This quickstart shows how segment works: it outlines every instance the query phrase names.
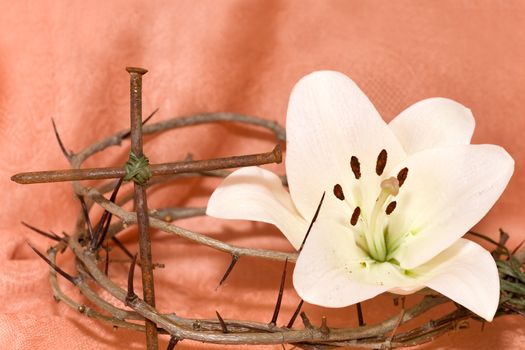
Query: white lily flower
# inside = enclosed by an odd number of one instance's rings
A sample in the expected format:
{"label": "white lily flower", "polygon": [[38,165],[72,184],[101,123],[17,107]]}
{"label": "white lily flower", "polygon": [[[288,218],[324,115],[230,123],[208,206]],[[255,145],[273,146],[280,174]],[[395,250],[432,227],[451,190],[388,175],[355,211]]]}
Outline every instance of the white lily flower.
{"label": "white lily flower", "polygon": [[446,296],[491,322],[498,306],[499,296],[499,281],[497,267],[489,252],[477,244],[461,237],[486,214],[504,190],[513,172],[515,162],[503,148],[493,145],[469,145],[475,124],[470,110],[455,102],[444,98],[427,99],[412,105],[389,123],[385,123],[370,101],[351,79],[338,72],[321,71],[312,73],[299,81],[291,94],[286,122],[287,138],[286,168],[290,193],[286,191],[277,175],[257,167],[244,168],[234,172],[218,187],[209,200],[207,214],[219,218],[256,220],[276,225],[296,249],[300,247],[323,192],[326,196],[318,219],[314,224],[297,261],[293,277],[295,290],[306,302],[327,307],[344,307],[373,297],[386,291],[401,294],[412,293],[426,286]]}

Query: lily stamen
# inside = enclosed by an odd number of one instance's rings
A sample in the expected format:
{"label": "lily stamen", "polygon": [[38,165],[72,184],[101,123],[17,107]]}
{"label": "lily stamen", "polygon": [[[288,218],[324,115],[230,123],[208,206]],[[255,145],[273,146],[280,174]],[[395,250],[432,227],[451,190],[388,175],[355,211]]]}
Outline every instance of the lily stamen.
{"label": "lily stamen", "polygon": [[353,212],[350,222],[352,226],[354,226],[356,225],[360,215],[361,211],[360,207],[356,207]]}
{"label": "lily stamen", "polygon": [[333,189],[333,192],[335,196],[336,197],[340,200],[343,201],[345,198],[345,196],[342,188],[340,184],[336,184]]}
{"label": "lily stamen", "polygon": [[352,155],[350,163],[352,171],[353,172],[356,179],[360,179],[361,175],[360,168],[360,163],[357,157]]}
{"label": "lily stamen", "polygon": [[386,214],[389,215],[395,210],[397,203],[396,201],[393,201],[389,203],[385,211]]}
{"label": "lily stamen", "polygon": [[384,148],[379,154],[377,158],[376,167],[376,173],[378,176],[382,175],[384,170],[386,166],[387,160],[387,152]]}
{"label": "lily stamen", "polygon": [[399,187],[401,187],[404,183],[408,175],[408,171],[409,169],[405,167],[406,168],[401,169],[398,174],[397,177],[397,179],[399,183]]}

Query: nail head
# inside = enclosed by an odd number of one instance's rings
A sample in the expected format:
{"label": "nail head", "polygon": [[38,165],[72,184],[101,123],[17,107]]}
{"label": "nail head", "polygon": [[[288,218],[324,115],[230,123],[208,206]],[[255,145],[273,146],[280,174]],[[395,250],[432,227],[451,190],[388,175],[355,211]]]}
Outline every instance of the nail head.
{"label": "nail head", "polygon": [[137,67],[126,67],[126,71],[130,73],[137,73],[142,75],[147,73],[149,71],[143,68]]}

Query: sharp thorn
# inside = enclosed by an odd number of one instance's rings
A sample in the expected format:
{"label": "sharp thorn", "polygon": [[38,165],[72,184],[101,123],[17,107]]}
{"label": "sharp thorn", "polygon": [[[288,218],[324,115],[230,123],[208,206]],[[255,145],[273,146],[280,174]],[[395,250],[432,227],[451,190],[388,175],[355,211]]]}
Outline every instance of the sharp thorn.
{"label": "sharp thorn", "polygon": [[309,319],[304,311],[300,313],[300,316],[302,320],[303,324],[306,329],[312,329],[314,328]]}
{"label": "sharp thorn", "polygon": [[230,264],[225,272],[218,285],[215,289],[216,290],[224,283],[232,271],[237,262],[239,258],[239,256],[234,254],[232,257]]}
{"label": "sharp thorn", "polygon": [[95,240],[93,228],[89,217],[89,213],[84,197],[79,195],[80,196],[77,196],[81,204],[82,212],[90,235],[91,241]]}
{"label": "sharp thorn", "polygon": [[133,300],[137,298],[137,296],[134,291],[134,284],[133,280],[135,267],[137,259],[137,255],[135,255],[131,263],[128,275],[128,292],[126,298],[126,302],[127,304],[132,302]]}
{"label": "sharp thorn", "polygon": [[358,323],[360,327],[365,325],[364,319],[363,316],[361,303],[357,303],[356,306],[358,319]]}
{"label": "sharp thorn", "polygon": [[57,234],[51,230],[49,230],[49,233],[56,238],[59,238],[57,239],[61,240],[65,239],[65,237],[61,237]]}
{"label": "sharp thorn", "polygon": [[299,249],[299,253],[301,251],[306,241],[313,226],[313,225],[317,218],[323,202],[326,192],[323,192],[323,194],[321,198],[317,208],[313,217],[311,221],[305,236],[301,245]]}
{"label": "sharp thorn", "polygon": [[46,256],[33,246],[31,243],[27,242],[27,243],[34,252],[41,258],[58,273],[74,285],[77,285],[80,281],[79,277],[74,277],[69,274],[63,270],[46,257]]}
{"label": "sharp thorn", "polygon": [[[94,233],[95,239],[91,243],[91,248],[93,251],[98,249],[102,245],[104,241],[110,226],[112,215],[109,211],[105,210],[102,216],[100,221],[97,225],[95,231],[95,235]],[[114,189],[110,198],[110,202],[114,203],[116,199],[117,194],[123,182],[123,178],[120,178],[117,184]]]}
{"label": "sharp thorn", "polygon": [[125,246],[117,237],[114,236],[110,238],[112,239],[112,240],[116,245],[118,247],[132,260],[133,260],[134,256]]}
{"label": "sharp thorn", "polygon": [[286,259],[285,262],[281,278],[280,284],[279,291],[273,314],[270,323],[272,325],[276,325],[277,320],[281,306],[286,277],[288,259]]}
{"label": "sharp thorn", "polygon": [[220,323],[221,327],[223,333],[228,333],[227,325],[226,324],[221,316],[218,311],[216,311],[216,315]]}
{"label": "sharp thorn", "polygon": [[327,317],[322,315],[321,324],[320,330],[323,335],[326,336],[330,333],[330,330],[327,325]]}
{"label": "sharp thorn", "polygon": [[108,276],[109,266],[109,258],[110,260],[109,253],[109,246],[107,243],[105,246],[106,258],[105,262],[104,271],[105,275]]}
{"label": "sharp thorn", "polygon": [[[142,121],[142,125],[145,125],[159,110],[159,108],[156,108],[147,118]],[[122,135],[121,138],[121,139],[125,139],[131,136],[131,131],[128,131]]]}
{"label": "sharp thorn", "polygon": [[294,313],[291,318],[286,327],[288,329],[292,327],[296,319],[299,314],[301,309],[304,302],[305,301],[301,299],[301,300],[295,310]]}
{"label": "sharp thorn", "polygon": [[499,241],[500,245],[505,246],[505,245],[510,237],[508,233],[507,233],[502,229],[501,228],[499,229],[500,237]]}
{"label": "sharp thorn", "polygon": [[167,350],[173,350],[178,343],[179,342],[179,338],[172,336],[170,339],[169,343],[167,347]]}
{"label": "sharp thorn", "polygon": [[98,250],[102,245],[104,242],[111,223],[112,215],[113,214],[109,214],[107,217],[105,224],[97,244],[94,250]]}
{"label": "sharp thorn", "polygon": [[21,221],[21,224],[25,226],[35,232],[41,235],[51,239],[55,241],[61,241],[64,239],[53,233],[49,233],[39,229],[23,221]]}
{"label": "sharp thorn", "polygon": [[158,106],[154,111],[150,113],[150,114],[147,118],[143,120],[142,125],[144,125],[158,112],[160,108]]}
{"label": "sharp thorn", "polygon": [[57,129],[55,122],[53,118],[51,118],[52,123],[55,135],[58,142],[60,148],[64,156],[69,160],[71,157],[71,153],[67,151],[62,141]]}

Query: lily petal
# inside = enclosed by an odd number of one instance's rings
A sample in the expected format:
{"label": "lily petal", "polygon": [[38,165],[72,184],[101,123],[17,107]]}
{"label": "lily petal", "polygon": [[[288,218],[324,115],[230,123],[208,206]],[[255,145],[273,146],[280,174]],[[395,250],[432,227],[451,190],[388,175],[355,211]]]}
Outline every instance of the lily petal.
{"label": "lily petal", "polygon": [[492,321],[499,304],[500,291],[498,270],[495,262],[490,253],[478,244],[465,239],[459,239],[456,243],[422,266],[411,272],[425,279],[430,278],[425,284],[430,288],[442,294],[487,320]]}
{"label": "lily petal", "polygon": [[331,71],[318,71],[310,74],[301,79],[293,89],[289,103],[286,123],[287,137],[287,145],[286,168],[291,196],[297,208],[305,218],[312,218],[322,192],[331,193],[334,185],[341,184],[346,197],[352,197],[353,203],[361,205],[361,194],[355,192],[357,182],[350,166],[351,157],[356,156],[360,162],[361,180],[361,192],[367,194],[365,207],[372,207],[379,189],[380,178],[375,174],[377,156],[384,149],[388,151],[387,171],[406,156],[400,143],[369,100],[354,82],[342,73]]}
{"label": "lily petal", "polygon": [[376,283],[369,283],[372,274],[360,272],[364,269],[360,263],[366,260],[366,256],[360,248],[355,245],[352,231],[341,222],[333,219],[321,218],[315,222],[296,263],[293,276],[294,288],[302,299],[312,304],[328,307],[344,307],[373,297],[386,291],[389,287]]}
{"label": "lily petal", "polygon": [[443,98],[429,98],[416,103],[406,109],[390,122],[389,125],[402,144],[407,154],[412,154],[430,148],[458,145],[469,144],[473,134],[475,125],[475,121],[470,110],[459,103],[449,99]]}
{"label": "lily petal", "polygon": [[503,148],[493,145],[465,145],[452,147],[429,149],[410,156],[399,168],[408,167],[408,176],[396,200],[398,206],[389,219],[389,247],[400,245],[392,256],[406,269],[412,269],[426,262],[451,245],[484,216],[503,192],[512,175],[514,167],[514,160]]}
{"label": "lily petal", "polygon": [[236,219],[260,221],[273,224],[280,229],[296,250],[300,247],[308,227],[308,223],[304,220],[295,207],[288,192],[284,188],[279,177],[270,171],[257,167],[247,167],[238,170],[229,175],[213,193],[209,200],[206,213],[210,216],[227,219]]}

